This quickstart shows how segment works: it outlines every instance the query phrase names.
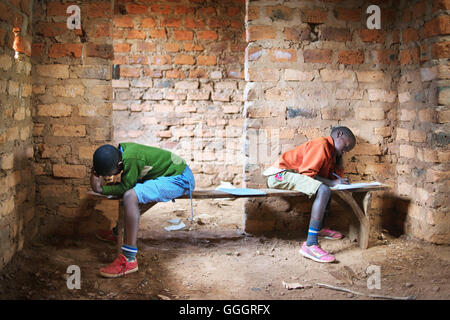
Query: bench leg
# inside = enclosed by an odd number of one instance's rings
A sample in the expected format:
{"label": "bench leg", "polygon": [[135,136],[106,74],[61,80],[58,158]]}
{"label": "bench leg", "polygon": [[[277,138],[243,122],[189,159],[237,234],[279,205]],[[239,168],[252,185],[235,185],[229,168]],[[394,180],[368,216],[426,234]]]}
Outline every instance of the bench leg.
{"label": "bench leg", "polygon": [[[371,195],[370,192],[364,193],[359,194],[355,199],[349,191],[343,191],[345,190],[335,193],[339,202],[351,208],[352,211],[358,220],[360,225],[359,226],[359,232],[357,232],[357,228],[351,224],[350,229],[350,238],[354,238],[356,234],[360,248],[367,249],[369,240],[370,226],[370,222],[368,216],[368,209]],[[355,200],[358,199],[359,201]]]}

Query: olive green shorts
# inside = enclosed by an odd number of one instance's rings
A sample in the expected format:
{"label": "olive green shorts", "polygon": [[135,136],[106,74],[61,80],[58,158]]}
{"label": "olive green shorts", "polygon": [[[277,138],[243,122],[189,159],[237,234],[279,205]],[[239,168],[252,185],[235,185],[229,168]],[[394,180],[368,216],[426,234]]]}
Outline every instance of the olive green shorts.
{"label": "olive green shorts", "polygon": [[273,175],[268,176],[267,181],[267,185],[269,188],[289,190],[293,190],[301,192],[305,194],[310,198],[315,195],[317,191],[322,183],[319,181],[308,176],[293,172],[288,171],[284,171]]}

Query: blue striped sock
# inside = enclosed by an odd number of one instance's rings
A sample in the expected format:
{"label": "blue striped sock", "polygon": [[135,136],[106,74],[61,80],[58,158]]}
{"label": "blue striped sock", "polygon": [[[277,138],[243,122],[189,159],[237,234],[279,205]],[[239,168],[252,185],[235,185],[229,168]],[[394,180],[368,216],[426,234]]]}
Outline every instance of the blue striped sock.
{"label": "blue striped sock", "polygon": [[318,233],[321,229],[321,222],[315,220],[311,220],[309,228],[308,233],[306,244],[307,246],[316,245],[318,244]]}
{"label": "blue striped sock", "polygon": [[127,258],[127,261],[132,261],[136,260],[136,256],[138,251],[137,247],[126,245],[122,245],[121,250],[122,250],[122,254]]}

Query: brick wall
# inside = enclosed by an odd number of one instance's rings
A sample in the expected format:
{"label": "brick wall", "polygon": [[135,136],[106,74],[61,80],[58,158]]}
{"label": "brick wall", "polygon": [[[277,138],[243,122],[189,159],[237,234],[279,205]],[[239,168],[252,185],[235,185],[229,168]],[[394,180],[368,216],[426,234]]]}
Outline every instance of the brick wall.
{"label": "brick wall", "polygon": [[0,8],[0,268],[10,261],[14,253],[21,250],[25,242],[32,237],[37,231],[34,205],[35,201],[35,187],[33,167],[32,114],[32,105],[31,98],[32,94],[31,65],[30,59],[31,51],[31,1],[0,1]]}
{"label": "brick wall", "polygon": [[113,104],[114,142],[133,141],[169,149],[187,160],[196,177],[197,187],[207,187],[227,181],[239,186],[242,178],[242,160],[243,92],[244,85],[243,73],[244,51],[245,47],[244,30],[245,0],[211,1],[161,1],[119,1],[115,2],[114,19],[114,63],[120,67],[120,79],[113,80],[114,99]]}
{"label": "brick wall", "polygon": [[[40,218],[40,234],[45,235],[58,233],[71,234],[78,232],[91,232],[100,225],[109,227],[108,213],[98,214],[102,211],[114,214],[118,205],[113,202],[101,202],[94,208],[94,204],[85,198],[85,194],[89,188],[89,180],[93,151],[99,146],[112,140],[112,110],[111,65],[113,54],[111,35],[112,25],[112,1],[96,1],[75,1],[70,3],[63,1],[55,1],[35,2],[33,17],[34,24],[33,45],[33,69],[34,137],[36,153],[36,201],[37,211]],[[65,23],[70,15],[65,11],[70,4],[77,4],[81,10],[81,29],[70,30]]]}
{"label": "brick wall", "polygon": [[414,1],[402,4],[398,21],[401,43],[399,55],[400,75],[398,90],[399,105],[397,114],[396,141],[396,152],[398,159],[396,170],[398,175],[397,193],[403,200],[398,202],[397,209],[401,216],[408,215],[402,226],[406,233],[425,240],[440,243],[449,243],[450,223],[448,218],[449,204],[448,196],[450,171],[449,158],[449,91],[448,42],[445,36],[450,33],[449,1]]}

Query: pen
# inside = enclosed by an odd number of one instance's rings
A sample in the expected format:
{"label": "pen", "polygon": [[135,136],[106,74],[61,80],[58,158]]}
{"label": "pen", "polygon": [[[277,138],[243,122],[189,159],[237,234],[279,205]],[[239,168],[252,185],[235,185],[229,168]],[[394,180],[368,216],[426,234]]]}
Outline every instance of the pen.
{"label": "pen", "polygon": [[340,179],[341,177],[337,175],[337,174],[333,172],[332,174],[337,178]]}

